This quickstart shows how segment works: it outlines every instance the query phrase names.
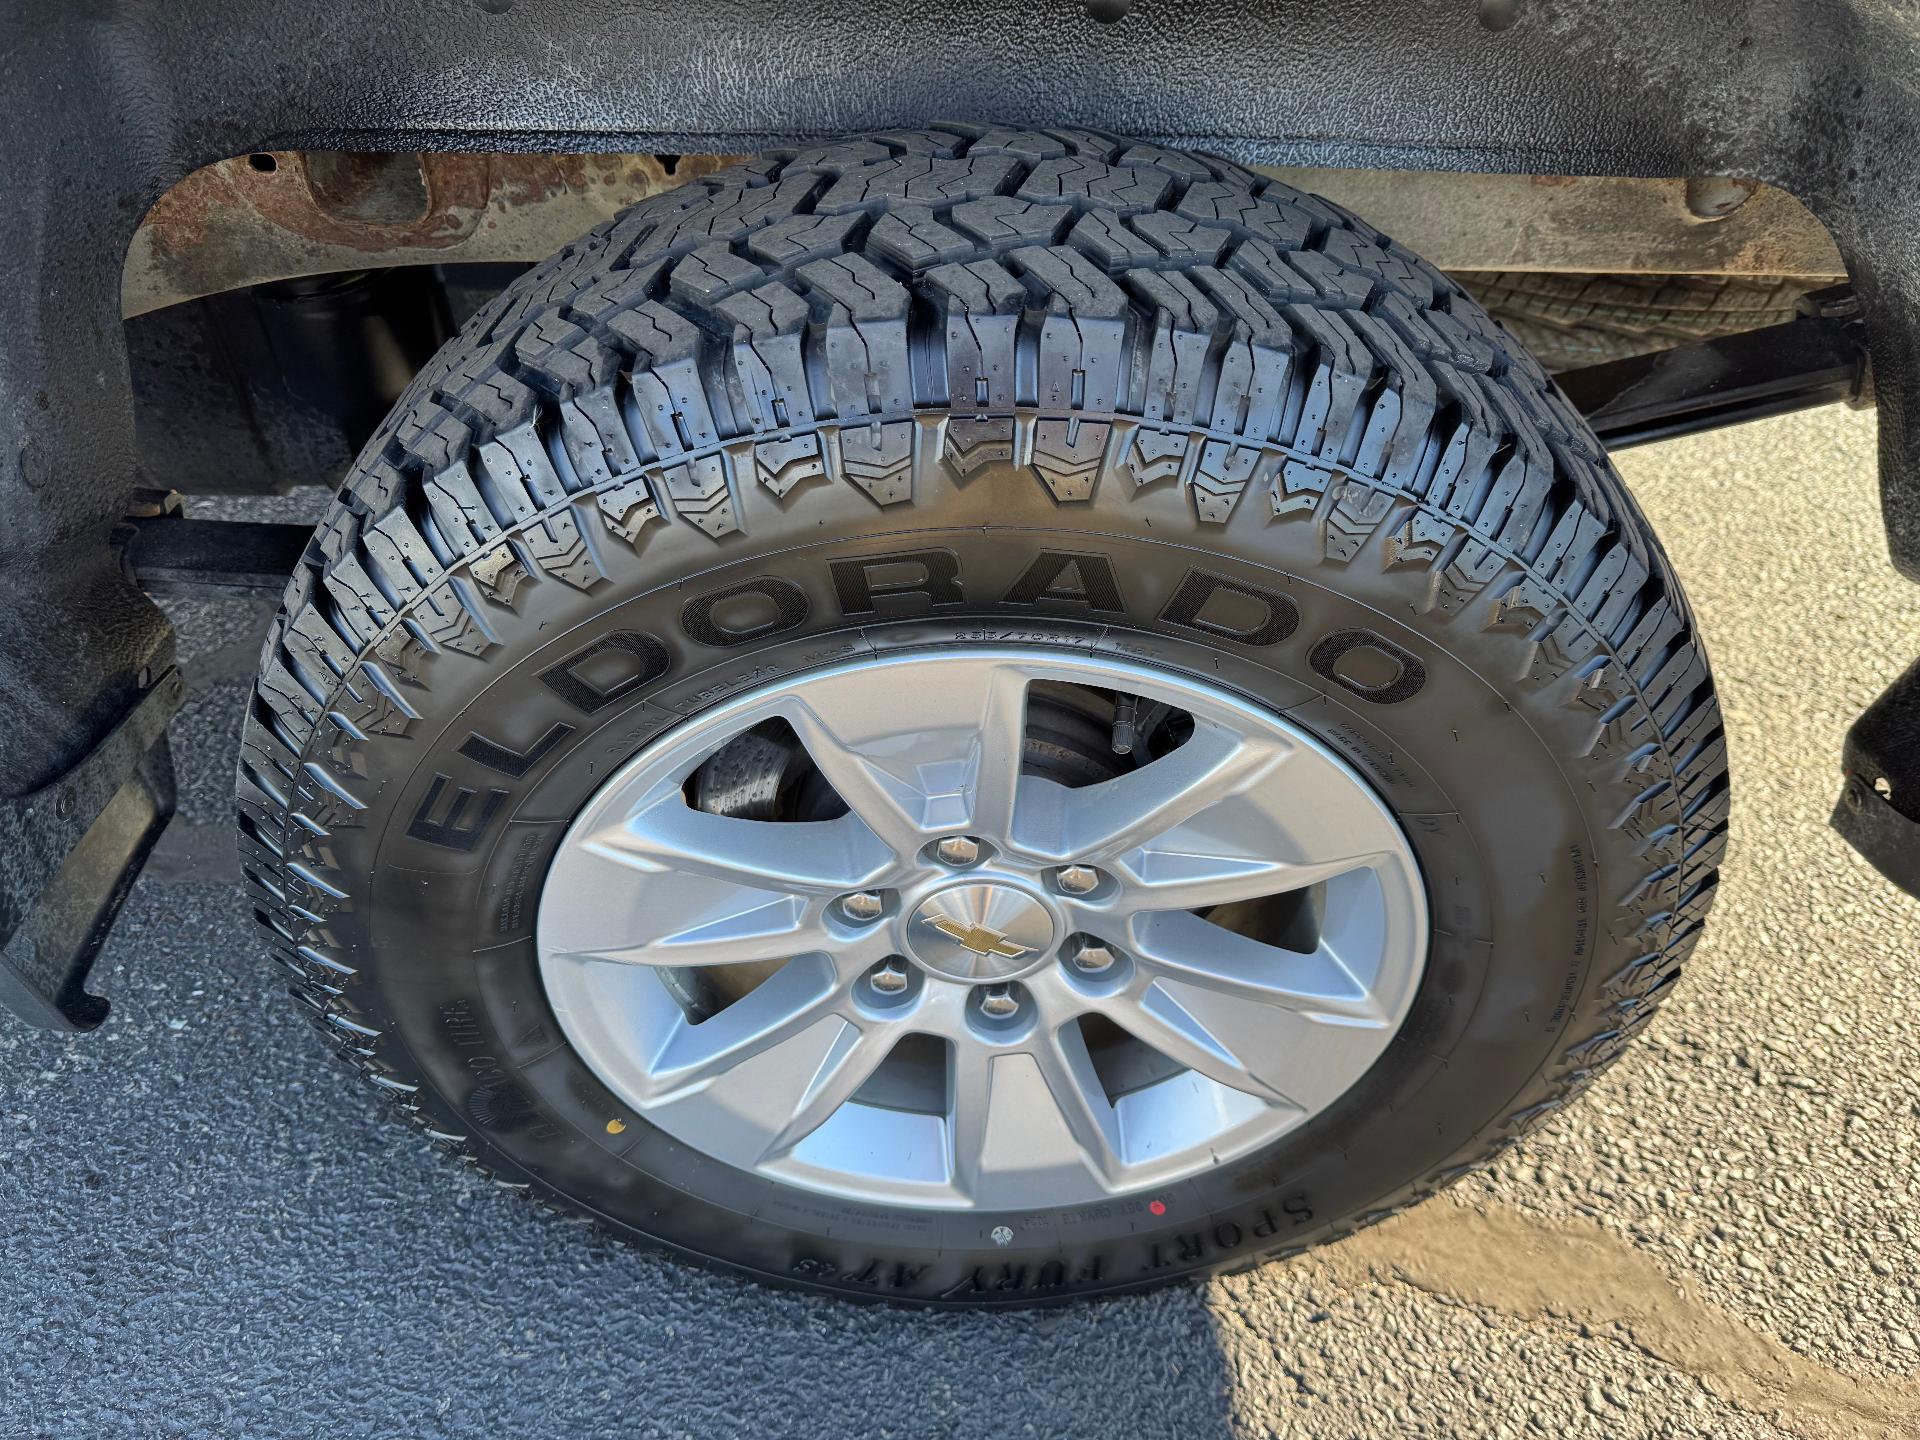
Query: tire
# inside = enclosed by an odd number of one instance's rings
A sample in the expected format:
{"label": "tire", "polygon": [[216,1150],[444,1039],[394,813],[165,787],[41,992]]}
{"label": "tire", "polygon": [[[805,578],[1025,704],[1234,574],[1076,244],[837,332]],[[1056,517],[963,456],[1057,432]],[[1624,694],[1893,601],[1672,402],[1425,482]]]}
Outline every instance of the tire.
{"label": "tire", "polygon": [[[534,269],[481,311],[416,380],[358,462],[303,558],[266,645],[239,773],[239,843],[266,936],[321,1035],[433,1142],[541,1201],[705,1265],[851,1297],[1007,1306],[1116,1292],[1290,1255],[1368,1224],[1470,1172],[1564,1107],[1645,1023],[1698,939],[1726,841],[1725,741],[1705,655],[1671,567],[1594,438],[1534,362],[1457,286],[1350,214],[1219,160],[1087,134],[943,127],[773,154],[647,200]],[[1424,873],[1430,930],[1417,992],[1379,1059],[1339,1099],[1271,1144],[1153,1194],[997,1215],[828,1199],[717,1163],[633,1113],[571,1045],[543,987],[534,927],[547,867],[593,787],[654,737],[776,677],[800,682],[850,655],[907,657],[1011,644],[1213,684],[1308,731],[1397,817]]]}
{"label": "tire", "polygon": [[1565,274],[1525,272],[1463,272],[1454,276],[1551,374],[1791,321],[1802,296],[1818,287],[1820,282],[1775,276]]}

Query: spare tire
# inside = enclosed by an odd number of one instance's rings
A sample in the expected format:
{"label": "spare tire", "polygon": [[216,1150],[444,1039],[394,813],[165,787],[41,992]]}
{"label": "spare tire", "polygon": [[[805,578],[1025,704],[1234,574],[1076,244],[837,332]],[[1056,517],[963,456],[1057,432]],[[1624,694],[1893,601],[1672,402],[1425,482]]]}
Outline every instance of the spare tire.
{"label": "spare tire", "polygon": [[1564,1106],[1645,1022],[1697,939],[1725,841],[1725,750],[1708,664],[1671,568],[1593,437],[1534,363],[1454,283],[1339,208],[1216,159],[1088,134],[943,127],[772,154],[644,202],[517,280],[423,371],[358,462],[295,575],[265,651],[240,774],[240,844],[268,938],[323,1035],[427,1135],[511,1187],[703,1263],[855,1297],[997,1305],[1108,1293],[1297,1252],[1434,1192]]}
{"label": "spare tire", "polygon": [[1543,272],[1456,272],[1454,276],[1551,374],[1790,322],[1803,296],[1829,282],[1781,276],[1591,274]]}

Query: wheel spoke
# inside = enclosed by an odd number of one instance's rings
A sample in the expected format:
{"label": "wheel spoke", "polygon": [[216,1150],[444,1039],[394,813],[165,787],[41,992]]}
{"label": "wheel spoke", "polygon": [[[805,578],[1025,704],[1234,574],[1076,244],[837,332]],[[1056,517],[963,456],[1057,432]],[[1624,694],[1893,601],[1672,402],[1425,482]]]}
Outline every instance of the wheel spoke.
{"label": "wheel spoke", "polygon": [[1116,1179],[1122,1163],[1122,1146],[1117,1117],[1093,1066],[1082,1031],[1077,1023],[1070,1023],[1051,1030],[1036,1048],[1035,1057],[1053,1103],[1088,1168],[1110,1184]]}
{"label": "wheel spoke", "polygon": [[843,1021],[833,967],[821,962],[795,961],[788,964],[746,995],[702,1023],[681,1020],[667,1030],[648,1070],[653,1099],[662,1100],[719,1084],[734,1088],[744,1083],[740,1077],[752,1070],[751,1087],[765,1087],[785,1108],[812,1086],[826,1056],[837,1046]]}
{"label": "wheel spoke", "polygon": [[1252,900],[1308,887],[1381,862],[1392,852],[1376,850],[1314,862],[1299,862],[1173,849],[1178,840],[1134,851],[1121,868],[1124,879],[1132,883],[1124,898],[1125,908],[1145,912],[1173,910],[1188,911]]}
{"label": "wheel spoke", "polygon": [[1041,778],[1023,782],[1015,818],[1015,849],[1060,862],[1072,860],[1110,863],[1262,780],[1286,759],[1288,747],[1267,738],[1243,738],[1217,724],[1202,724],[1178,750],[1108,781],[1071,789]]}
{"label": "wheel spoke", "polygon": [[791,696],[781,711],[830,785],[872,831],[906,857],[935,835],[952,832],[1004,834],[1009,824],[1023,746],[1027,676],[1012,667],[970,663],[963,659],[932,662],[901,680],[896,693],[877,696],[871,681],[822,680]]}
{"label": "wheel spoke", "polygon": [[770,1159],[786,1154],[825,1123],[870,1077],[891,1052],[895,1035],[862,1029],[850,1021],[843,1021],[832,1042],[792,1105],[790,1117],[769,1142],[761,1158]]}
{"label": "wheel spoke", "polygon": [[1277,1032],[1272,1016],[1262,1008],[1222,1001],[1219,993],[1157,982],[1149,986],[1136,1007],[1123,1016],[1125,1026],[1142,1041],[1186,1067],[1230,1089],[1253,1095],[1270,1103],[1304,1111],[1311,1106],[1312,1076],[1303,1074],[1277,1049],[1284,1036]]}
{"label": "wheel spoke", "polygon": [[1121,1165],[1117,1120],[1094,1072],[1077,1024],[1038,1038],[1032,1051],[996,1052],[965,1041],[951,1048],[947,1127],[951,1181],[957,1192],[970,1199],[990,1192],[1002,1196],[1042,1196],[1066,1172],[1090,1172],[1104,1184],[1113,1184]]}
{"label": "wheel spoke", "polygon": [[1191,988],[1219,993],[1230,1003],[1292,1013],[1303,1019],[1336,1027],[1373,1027],[1387,1023],[1375,996],[1351,971],[1326,939],[1311,952],[1293,951],[1248,938],[1181,910],[1138,918],[1131,927],[1132,951],[1149,973]]}
{"label": "wheel spoke", "polygon": [[830,1119],[884,1059],[890,1046],[886,1038],[863,1031],[847,1017],[827,1014],[764,1049],[733,1062],[697,1088],[682,1088],[647,1109],[650,1120],[692,1127],[710,1141],[763,1164],[781,1160]]}
{"label": "wheel spoke", "polygon": [[[772,823],[713,815],[690,808],[675,787],[625,819],[604,823],[581,838],[566,888],[543,901],[544,936],[557,952],[616,963],[676,966],[721,965],[784,959],[823,949],[845,950],[847,942],[829,933],[824,920],[827,898],[876,884],[896,866],[890,851],[852,816],[829,822]],[[639,888],[630,883],[636,870],[653,882]]]}
{"label": "wheel spoke", "polygon": [[828,821],[778,823],[710,814],[690,807],[676,788],[643,809],[581,837],[582,848],[599,858],[646,873],[669,872],[731,883],[749,891],[834,895],[878,884],[895,866],[893,855],[867,828],[849,817]]}
{"label": "wheel spoke", "polygon": [[672,897],[648,893],[657,903],[642,907],[586,906],[563,908],[549,903],[543,910],[543,942],[557,956],[631,965],[690,967],[752,963],[781,960],[831,949],[844,953],[846,944],[828,932],[820,913],[822,905],[797,896],[778,896],[717,882],[689,879],[675,886]]}
{"label": "wheel spoke", "polygon": [[1123,883],[1123,905],[1132,911],[1195,910],[1265,897],[1332,881],[1358,870],[1391,864],[1404,843],[1393,820],[1380,805],[1356,802],[1351,781],[1324,765],[1309,751],[1295,748],[1272,765],[1217,796],[1214,802],[1114,858],[1111,865]]}

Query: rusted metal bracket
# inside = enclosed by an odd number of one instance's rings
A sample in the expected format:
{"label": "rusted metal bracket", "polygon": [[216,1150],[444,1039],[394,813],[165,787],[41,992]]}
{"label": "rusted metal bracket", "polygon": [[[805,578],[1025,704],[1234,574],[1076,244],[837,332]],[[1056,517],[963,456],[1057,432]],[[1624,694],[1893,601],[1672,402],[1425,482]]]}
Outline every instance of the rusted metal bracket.
{"label": "rusted metal bracket", "polygon": [[[422,264],[537,262],[631,204],[732,163],[735,156],[626,154],[543,155],[271,151],[224,160],[188,175],[154,205],[133,238],[124,266],[122,309],[130,317],[210,294],[301,276]],[[1831,238],[1804,206],[1782,190],[1740,180],[1457,174],[1260,167],[1263,172],[1342,204],[1444,269],[1737,274],[1838,278],[1846,272]],[[1106,24],[1122,18],[1127,7],[1093,3],[1087,13]]]}
{"label": "rusted metal bracket", "polygon": [[733,161],[727,156],[662,157],[648,154],[477,154],[305,151],[262,151],[205,166],[174,185],[148,212],[128,249],[122,279],[122,315],[129,317],[202,296],[281,279],[408,265],[538,260],[640,200]]}

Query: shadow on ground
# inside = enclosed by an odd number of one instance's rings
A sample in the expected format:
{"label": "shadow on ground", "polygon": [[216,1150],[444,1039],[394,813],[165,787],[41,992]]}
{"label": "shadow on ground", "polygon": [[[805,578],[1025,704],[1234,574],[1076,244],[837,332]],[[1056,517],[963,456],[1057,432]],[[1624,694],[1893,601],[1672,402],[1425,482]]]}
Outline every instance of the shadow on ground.
{"label": "shadow on ground", "polygon": [[1227,1372],[1201,1287],[1066,1310],[990,1315],[909,1313],[766,1290],[613,1244],[581,1225],[553,1219],[426,1147],[332,1063],[289,1002],[255,935],[238,879],[229,819],[238,727],[269,606],[221,602],[176,608],[192,696],[175,733],[182,811],[129,905],[94,981],[115,1007],[100,1033],[71,1040],[0,1023],[0,1269],[11,1279],[0,1302],[0,1435],[102,1439],[126,1435],[283,1436],[887,1436],[1210,1437],[1230,1434]]}

